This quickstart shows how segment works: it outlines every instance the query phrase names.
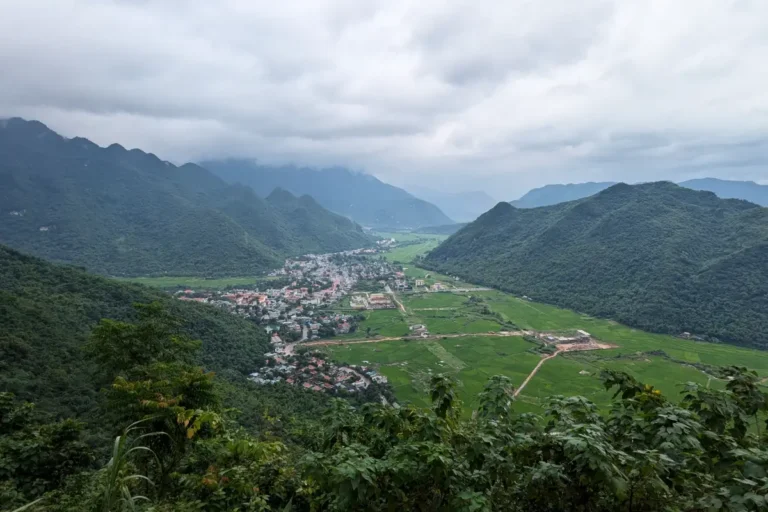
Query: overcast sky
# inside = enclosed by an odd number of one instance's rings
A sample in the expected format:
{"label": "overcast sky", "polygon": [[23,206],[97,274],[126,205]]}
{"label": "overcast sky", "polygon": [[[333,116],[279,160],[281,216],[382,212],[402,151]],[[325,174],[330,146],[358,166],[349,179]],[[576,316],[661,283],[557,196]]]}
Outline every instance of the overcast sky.
{"label": "overcast sky", "polygon": [[547,183],[595,180],[634,181],[712,176],[768,182],[768,0],[473,0],[464,2],[445,0],[268,0],[0,0],[0,115],[38,119],[66,136],[83,135],[104,146],[112,142],[141,148],[176,162],[223,156],[249,156],[268,162],[350,166],[395,184],[453,191],[482,189],[498,199],[514,199],[529,188]]}

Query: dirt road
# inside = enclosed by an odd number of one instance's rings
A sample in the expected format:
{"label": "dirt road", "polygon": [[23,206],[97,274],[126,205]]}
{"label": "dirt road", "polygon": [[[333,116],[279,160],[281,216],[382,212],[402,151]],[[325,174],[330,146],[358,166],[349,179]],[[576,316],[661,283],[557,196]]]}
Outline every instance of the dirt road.
{"label": "dirt road", "polygon": [[390,291],[391,292],[389,292],[393,300],[397,305],[401,312],[405,314],[406,310],[403,304],[398,300],[396,295],[395,293]]}
{"label": "dirt road", "polygon": [[539,362],[523,382],[516,390],[513,395],[515,398],[519,395],[529,382],[535,375],[541,366],[547,361],[557,356],[563,350],[557,350],[556,352],[541,359]]}
{"label": "dirt road", "polygon": [[588,343],[580,343],[560,344],[554,353],[543,358],[539,362],[523,382],[516,390],[513,396],[517,397],[545,362],[555,357],[559,354],[565,352],[571,352],[597,350],[616,348],[616,345],[605,343],[599,343],[593,339]]}
{"label": "dirt road", "polygon": [[408,339],[412,341],[431,340],[446,338],[473,337],[481,336],[496,337],[523,336],[527,331],[504,331],[497,333],[462,333],[454,334],[432,335],[424,337],[403,336],[399,337],[363,338],[357,339],[335,340],[321,340],[301,343],[302,346],[322,346],[367,343],[373,343],[403,340]]}

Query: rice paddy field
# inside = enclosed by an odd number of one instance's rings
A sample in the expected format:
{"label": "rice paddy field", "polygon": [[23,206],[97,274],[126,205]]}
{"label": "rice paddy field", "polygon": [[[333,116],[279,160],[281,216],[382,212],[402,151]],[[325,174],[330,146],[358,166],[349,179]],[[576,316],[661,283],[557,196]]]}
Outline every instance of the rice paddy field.
{"label": "rice paddy field", "polygon": [[[367,326],[372,328],[372,333],[388,337],[402,336],[412,324],[425,324],[432,334],[432,338],[332,345],[324,347],[334,358],[344,362],[374,366],[389,379],[399,400],[426,406],[429,377],[437,373],[447,373],[456,377],[460,384],[460,395],[467,413],[476,407],[477,395],[491,376],[500,374],[509,377],[515,386],[519,386],[543,357],[532,350],[536,345],[519,336],[490,335],[503,330],[561,331],[581,328],[600,341],[616,346],[611,349],[564,353],[546,361],[519,395],[515,406],[518,411],[541,412],[547,397],[554,395],[582,395],[604,408],[608,405],[611,394],[603,388],[599,375],[603,369],[622,370],[643,382],[654,386],[671,399],[679,398],[687,381],[717,388],[724,386],[724,382],[707,373],[701,365],[720,366],[736,365],[753,369],[761,376],[768,377],[768,353],[729,345],[700,342],[640,331],[610,320],[596,318],[548,305],[534,302],[493,290],[470,292],[410,293],[397,295],[407,311],[389,310],[369,311],[358,333],[364,333]],[[448,276],[438,275],[405,263],[407,276],[454,284]],[[420,250],[426,252],[434,240],[419,243]],[[401,261],[402,253],[390,259]]]}

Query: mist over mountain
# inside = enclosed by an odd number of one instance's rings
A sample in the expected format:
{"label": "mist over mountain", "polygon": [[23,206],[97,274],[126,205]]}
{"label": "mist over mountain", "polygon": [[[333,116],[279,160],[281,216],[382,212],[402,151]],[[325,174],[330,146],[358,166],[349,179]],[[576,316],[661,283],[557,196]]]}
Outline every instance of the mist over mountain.
{"label": "mist over mountain", "polygon": [[366,227],[394,229],[414,228],[453,223],[452,219],[445,215],[437,206],[414,196],[402,189],[382,182],[373,176],[338,167],[319,169],[302,168],[291,166],[274,167],[262,165],[253,161],[229,159],[231,160],[206,161],[199,164],[230,183],[241,183],[252,187],[259,195],[266,197],[276,188],[282,188],[296,195],[310,195],[321,205],[331,211],[345,216]]}
{"label": "mist over mountain", "polygon": [[82,265],[95,272],[116,275],[248,275],[279,265],[286,256],[315,252],[331,252],[364,246],[372,242],[358,225],[347,219],[327,211],[306,198],[282,198],[277,205],[260,197],[250,187],[228,184],[205,169],[193,164],[177,166],[137,149],[127,150],[116,143],[104,149],[83,138],[66,139],[39,122],[15,118],[3,122],[0,131],[0,243],[52,260]]}
{"label": "mist over mountain", "polygon": [[480,190],[456,192],[440,192],[433,189],[422,187],[413,187],[410,191],[419,197],[431,202],[437,206],[450,217],[458,222],[469,222],[474,220],[482,214],[494,206],[498,201],[484,191]]}

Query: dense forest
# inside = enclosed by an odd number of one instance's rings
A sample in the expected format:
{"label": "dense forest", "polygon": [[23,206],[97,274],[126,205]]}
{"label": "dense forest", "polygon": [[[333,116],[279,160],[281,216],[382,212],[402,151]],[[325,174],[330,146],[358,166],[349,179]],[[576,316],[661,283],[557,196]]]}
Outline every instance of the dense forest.
{"label": "dense forest", "polygon": [[423,266],[540,300],[652,331],[674,334],[688,332],[704,338],[763,348],[768,348],[768,210],[746,201],[720,199],[710,192],[698,192],[665,182],[631,186],[621,183],[585,199],[537,209],[519,209],[503,202],[446,240],[425,258]]}
{"label": "dense forest", "polygon": [[251,275],[279,265],[286,256],[339,251],[369,245],[372,241],[355,222],[326,210],[307,198],[299,198],[283,193],[278,205],[260,197],[246,185],[230,185],[199,166],[188,164],[179,167],[136,149],[128,151],[116,143],[104,149],[83,138],[65,139],[40,123],[11,118],[0,125],[0,243],[52,260],[82,265],[95,272],[119,276],[154,275]]}
{"label": "dense forest", "polygon": [[415,197],[404,190],[382,182],[372,175],[350,171],[344,168],[311,169],[291,166],[275,167],[259,164],[254,161],[229,159],[231,160],[207,161],[199,164],[230,183],[241,183],[251,187],[264,198],[276,188],[281,188],[297,195],[309,194],[325,208],[351,219],[364,226],[385,229],[402,229],[453,223],[451,219],[433,204]]}

